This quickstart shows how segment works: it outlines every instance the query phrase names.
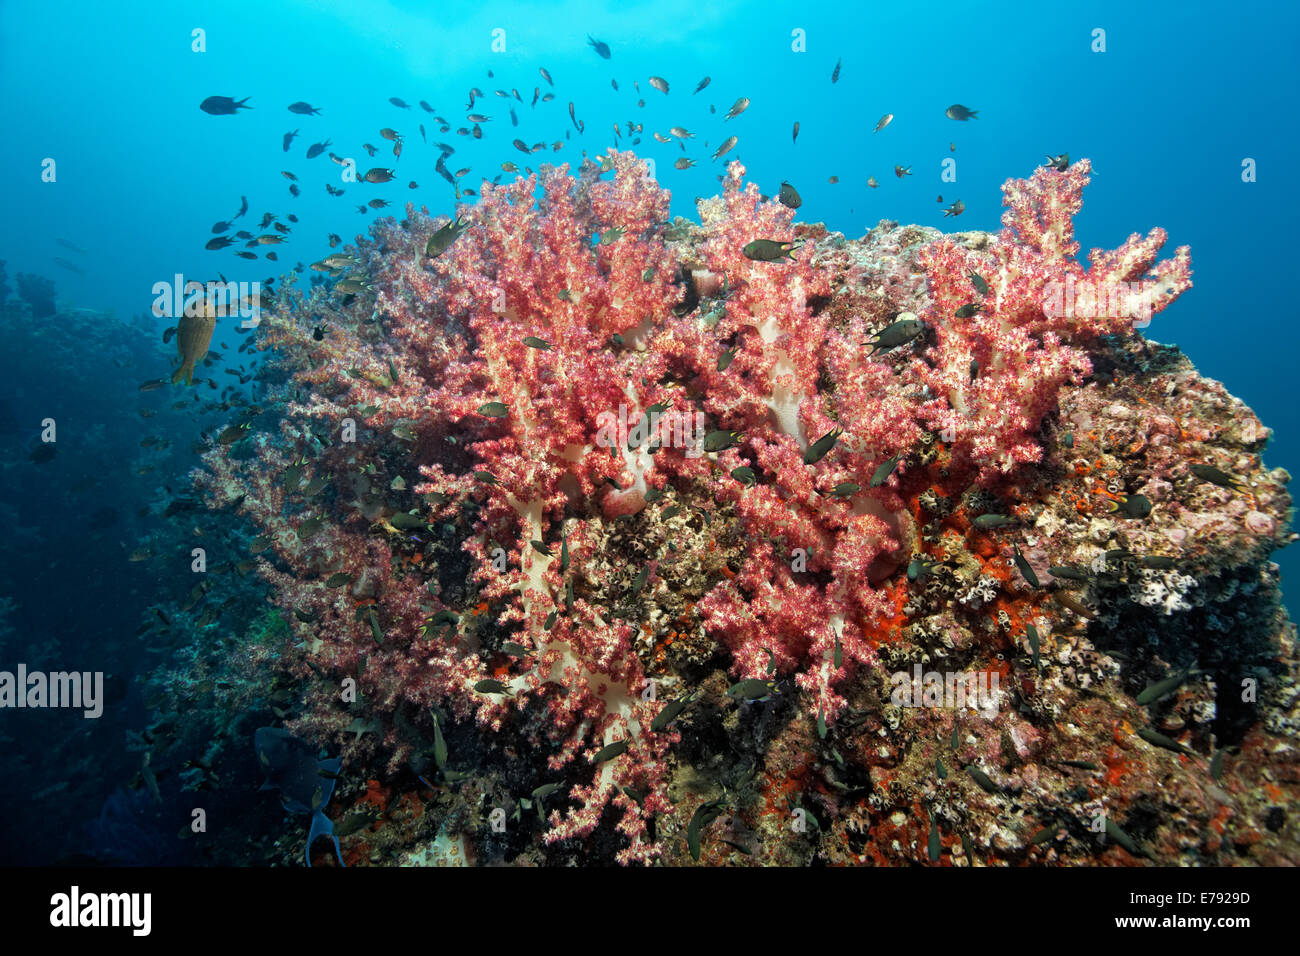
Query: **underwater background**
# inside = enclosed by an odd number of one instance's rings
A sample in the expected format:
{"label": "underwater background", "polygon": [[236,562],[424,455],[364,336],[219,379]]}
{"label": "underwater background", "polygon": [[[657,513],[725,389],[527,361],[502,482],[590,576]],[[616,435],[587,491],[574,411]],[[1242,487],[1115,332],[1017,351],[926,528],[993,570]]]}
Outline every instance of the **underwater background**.
{"label": "underwater background", "polygon": [[[239,446],[222,436],[256,408],[273,435],[275,411],[295,399],[263,353],[219,325],[200,376],[217,384],[173,385],[175,320],[151,314],[157,285],[177,276],[285,286],[282,274],[301,270],[300,289],[319,287],[307,264],[342,251],[384,216],[403,218],[406,202],[433,216],[457,215],[450,170],[468,167],[457,191],[515,178],[502,164],[568,163],[574,171],[612,146],[652,161],[673,215],[698,220],[697,197],[713,197],[731,160],[769,197],[787,180],[799,189],[798,218],[854,240],[884,220],[941,229],[997,231],[1004,184],[1060,154],[1091,161],[1091,182],[1074,223],[1082,250],[1117,247],[1134,231],[1168,230],[1167,254],[1190,245],[1195,286],[1143,330],[1151,341],[1178,346],[1203,376],[1218,380],[1274,431],[1262,453],[1267,468],[1300,465],[1294,355],[1298,316],[1283,239],[1296,206],[1290,177],[1281,175],[1297,146],[1295,38],[1300,10],[1286,3],[1252,5],[1248,16],[1208,3],[57,3],[11,1],[0,6],[0,669],[103,671],[105,713],[0,712],[0,863],[258,864],[301,859],[301,821],[261,792],[251,732],[302,717],[309,705],[288,673],[242,692],[233,659],[269,667],[294,625],[244,548],[233,557],[214,543],[257,533],[236,507],[219,509],[190,481],[202,454]],[[425,791],[402,759],[370,751],[366,777],[351,780],[350,807],[380,806],[414,846]],[[433,724],[388,708],[402,722],[419,723],[415,750],[473,753],[475,716],[447,703]],[[204,247],[275,212],[278,259]],[[340,183],[329,150],[397,177],[384,185]],[[187,559],[166,565],[157,555],[210,546],[217,582],[196,587]],[[188,830],[197,794],[211,821],[240,819],[224,840],[176,836]],[[402,735],[392,722],[312,739],[333,758],[344,737]],[[1299,571],[1293,548],[1273,553],[1283,593]],[[247,108],[222,116],[199,109],[207,97],[247,98]],[[490,114],[480,136],[457,136],[468,111]],[[620,807],[655,787],[649,778],[624,784]],[[616,853],[572,850],[568,862],[610,863]],[[40,435],[55,421],[57,454],[42,453]],[[727,135],[739,140],[725,158],[712,158]],[[297,301],[310,331],[317,303]],[[368,197],[388,199],[389,209],[357,208]],[[951,103],[979,112],[955,122]],[[296,101],[319,109],[318,115],[290,112]],[[732,120],[724,119],[740,98],[750,100]]]}

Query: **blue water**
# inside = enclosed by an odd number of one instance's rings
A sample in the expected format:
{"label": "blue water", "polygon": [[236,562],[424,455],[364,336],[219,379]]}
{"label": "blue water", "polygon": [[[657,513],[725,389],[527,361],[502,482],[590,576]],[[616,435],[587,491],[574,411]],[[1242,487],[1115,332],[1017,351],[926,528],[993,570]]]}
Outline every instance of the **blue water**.
{"label": "blue water", "polygon": [[[694,197],[715,194],[723,164],[708,157],[727,134],[740,137],[732,153],[769,194],[788,178],[804,196],[800,216],[856,238],[883,218],[958,229],[997,229],[1003,180],[1028,175],[1048,152],[1092,158],[1094,173],[1077,226],[1084,251],[1162,225],[1174,246],[1191,245],[1195,288],[1152,322],[1148,337],[1181,345],[1204,374],[1221,380],[1275,430],[1266,464],[1300,469],[1300,413],[1293,370],[1297,310],[1286,233],[1297,208],[1289,166],[1300,142],[1295,123],[1297,5],[1251,4],[1249,17],[1221,4],[1094,4],[1086,13],[1060,3],[560,3],[518,5],[345,2],[58,4],[10,0],[0,7],[0,179],[0,251],[11,285],[17,271],[49,276],[66,306],[112,311],[120,322],[150,310],[153,284],[173,278],[263,280],[326,254],[329,232],[350,241],[379,214],[357,212],[355,203],[382,196],[399,219],[408,200],[437,214],[452,211],[451,188],[432,169],[437,153],[419,134],[457,146],[449,167],[472,166],[466,185],[500,173],[500,163],[571,162],[614,145],[613,124],[644,123],[638,154],[653,159],[677,214],[692,216]],[[69,642],[133,623],[152,596],[139,579],[78,605],[95,567],[92,554],[69,583],[79,531],[77,505],[51,498],[48,592],[19,594],[13,578],[0,594],[19,599],[21,631],[46,626]],[[81,393],[10,353],[0,357],[22,431],[4,437],[26,443],[54,396],[76,394],[84,408],[120,384],[130,405],[142,374],[91,353],[78,358]],[[204,250],[212,225],[235,214],[243,195],[250,213],[234,227],[254,230],[264,210],[300,218],[277,263]],[[306,161],[306,147],[326,140],[361,167],[397,165],[397,180],[385,186],[346,185],[325,155]],[[123,500],[157,493],[167,469],[142,479],[110,465],[97,477]],[[493,116],[481,141],[455,135],[474,85],[487,94],[474,108]],[[249,99],[252,110],[212,117],[197,108],[210,94]],[[649,135],[675,124],[695,133],[686,153]],[[509,145],[516,136],[527,142],[565,140],[564,150],[525,157]],[[529,106],[540,66],[554,76],[554,102]],[[951,102],[979,110],[979,119],[960,124],[943,116]],[[395,165],[381,126],[402,132],[406,151]],[[417,104],[423,98],[453,125],[446,135]],[[726,109],[741,95],[753,101],[744,115],[724,123]],[[321,108],[320,116],[295,116],[285,108],[300,99]],[[942,219],[943,206],[960,197],[967,209],[960,221]],[[570,99],[587,131],[566,139]],[[611,45],[607,62],[587,46],[588,33]],[[941,161],[956,159],[957,182],[940,181]],[[1283,553],[1284,583],[1300,571],[1295,555]],[[303,195],[292,199],[282,169],[298,175]],[[1242,182],[1242,163],[1257,162],[1258,182]],[[651,74],[669,79],[667,96],[647,84]],[[518,89],[523,103],[494,96],[496,88]],[[46,158],[56,162],[55,182],[41,181]],[[684,154],[700,162],[685,172],[671,167]],[[206,52],[192,50],[194,29],[204,30]],[[1092,51],[1097,28],[1105,30],[1105,52]],[[327,180],[347,189],[341,198],[325,195]],[[62,269],[54,257],[76,262],[84,276]],[[871,133],[884,113],[896,115],[888,129]],[[85,249],[84,257],[56,243],[60,236]],[[359,148],[365,141],[381,148],[373,162]],[[896,179],[894,164],[912,165],[912,177]],[[504,51],[493,52],[494,30],[504,30]],[[804,53],[791,50],[796,30],[807,40]],[[26,501],[52,490],[25,485]],[[409,112],[387,102],[394,95],[413,105]],[[280,139],[301,129],[288,154]],[[55,545],[56,528],[74,538]]]}

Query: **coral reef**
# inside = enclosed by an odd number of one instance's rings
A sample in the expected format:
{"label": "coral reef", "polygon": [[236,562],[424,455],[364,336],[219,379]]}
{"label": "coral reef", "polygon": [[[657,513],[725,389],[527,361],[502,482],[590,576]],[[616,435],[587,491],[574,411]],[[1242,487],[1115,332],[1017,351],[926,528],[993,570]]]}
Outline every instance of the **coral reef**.
{"label": "coral reef", "polygon": [[32,318],[41,319],[54,315],[57,310],[55,302],[55,287],[52,280],[35,274],[27,273],[18,273],[16,277],[18,297],[29,304],[32,310]]}
{"label": "coral reef", "polygon": [[[1295,827],[1270,809],[1296,796],[1295,748],[1271,751],[1269,740],[1295,731],[1295,633],[1281,608],[1272,551],[1290,541],[1287,476],[1259,459],[1269,433],[1240,402],[1137,330],[1191,286],[1188,250],[1160,262],[1161,229],[1078,263],[1072,229],[1089,163],[1007,182],[1002,232],[951,234],[886,222],[854,242],[794,218],[729,165],[720,196],[699,202],[700,223],[667,220],[669,200],[633,154],[613,151],[570,176],[566,165],[493,188],[449,223],[412,208],[322,268],[354,281],[283,287],[263,330],[284,412],[277,425],[208,452],[196,479],[210,504],[251,518],[260,569],[288,631],[248,660],[304,688],[287,724],[370,775],[364,793],[343,786],[345,859],[353,861],[542,861],[715,862],[1109,861],[1110,843],[1164,862],[1224,862],[1247,845],[1257,861],[1293,859]],[[773,262],[755,239],[791,244]],[[977,700],[950,700],[965,685]]]}

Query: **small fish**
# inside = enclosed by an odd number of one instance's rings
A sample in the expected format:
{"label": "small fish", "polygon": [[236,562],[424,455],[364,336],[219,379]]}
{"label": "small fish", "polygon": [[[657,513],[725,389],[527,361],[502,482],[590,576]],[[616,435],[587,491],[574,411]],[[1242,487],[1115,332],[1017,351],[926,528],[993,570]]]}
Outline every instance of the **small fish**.
{"label": "small fish", "polygon": [[624,739],[609,744],[602,748],[593,755],[591,759],[592,763],[599,764],[615,758],[623,754],[627,751],[629,744],[628,740]]}
{"label": "small fish", "polygon": [[548,84],[548,86],[553,86],[553,81],[551,75],[547,69],[543,67],[539,67],[539,72],[541,76]]}
{"label": "small fish", "polygon": [[829,453],[843,433],[843,429],[835,427],[809,446],[803,456],[803,461],[807,466],[819,461]]}
{"label": "small fish", "polygon": [[478,413],[487,417],[498,418],[503,418],[508,417],[509,412],[508,408],[503,402],[496,401],[486,403],[479,407]]}
{"label": "small fish", "polygon": [[972,765],[968,765],[965,769],[973,781],[982,789],[986,792],[992,794],[1000,793],[1000,788],[980,769]]}
{"label": "small fish", "polygon": [[905,167],[900,165],[895,165],[894,170],[896,177],[901,178],[905,176],[911,175],[911,165]]}
{"label": "small fish", "polygon": [[720,452],[737,444],[742,436],[740,432],[725,430],[714,430],[706,435],[703,441],[703,451],[708,452]]}
{"label": "small fish", "polygon": [[252,109],[252,107],[245,105],[250,96],[237,101],[230,97],[220,96],[210,96],[202,101],[199,108],[210,115],[235,115],[239,109]]}
{"label": "small fish", "polygon": [[954,217],[960,215],[965,209],[964,203],[959,199],[953,203],[945,210],[944,215],[945,218],[952,216]]}
{"label": "small fish", "polygon": [[1022,576],[1031,587],[1036,589],[1042,587],[1032,567],[1024,557],[1016,544],[1013,544],[1013,555],[1016,566]]}
{"label": "small fish", "polygon": [[1013,523],[1013,519],[1005,515],[993,513],[989,513],[980,515],[972,520],[972,525],[981,530],[987,530],[1003,527]]}
{"label": "small fish", "polygon": [[1119,501],[1111,500],[1107,501],[1108,512],[1118,513],[1130,518],[1141,519],[1150,515],[1152,508],[1152,502],[1143,495],[1137,494],[1120,497]]}
{"label": "small fish", "polygon": [[836,64],[831,75],[831,80],[832,84],[837,83],[840,74],[842,63],[842,58],[837,60]]}
{"label": "small fish", "polygon": [[789,208],[794,209],[798,209],[802,204],[802,200],[798,192],[789,182],[783,181],[778,194],[778,201]]}
{"label": "small fish", "polygon": [[726,691],[726,695],[734,700],[755,701],[767,700],[776,693],[776,686],[774,682],[757,678],[748,678],[735,683]]}
{"label": "small fish", "polygon": [[785,258],[794,259],[794,253],[801,245],[801,241],[792,241],[788,242],[769,239],[757,239],[747,244],[742,251],[745,257],[753,261],[768,262],[777,262]]}
{"label": "small fish", "polygon": [[425,251],[425,256],[429,258],[436,258],[444,253],[467,228],[471,225],[471,221],[466,217],[460,217],[447,223],[435,232],[428,241]]}
{"label": "small fish", "polygon": [[1189,469],[1193,475],[1202,480],[1218,486],[1242,492],[1244,488],[1239,478],[1207,464],[1195,463],[1190,465]]}
{"label": "small fish", "polygon": [[288,152],[293,139],[299,135],[299,130],[295,130],[284,134],[282,143],[283,151]]}
{"label": "small fish", "polygon": [[727,138],[712,155],[712,159],[715,161],[735,147],[738,142],[738,137],[734,135]]}
{"label": "small fish", "polygon": [[1054,825],[1049,825],[1039,829],[1030,837],[1029,844],[1035,846],[1048,842],[1054,839],[1058,831],[1058,827]]}
{"label": "small fish", "polygon": [[399,530],[421,530],[427,527],[427,523],[422,519],[407,512],[397,512],[389,518],[389,523],[395,528]]}
{"label": "small fish", "polygon": [[888,351],[909,343],[924,331],[926,325],[911,312],[902,314],[892,323],[877,333],[865,343],[874,346],[869,356],[874,356],[877,351]]}
{"label": "small fish", "polygon": [[[596,40],[589,35],[588,38],[588,44],[602,58],[608,60],[612,57],[610,47],[606,43]],[[547,78],[549,83],[549,74],[542,74]]]}
{"label": "small fish", "polygon": [[510,689],[500,681],[493,679],[484,679],[477,682],[473,687],[476,692],[484,694],[503,694],[510,697]]}
{"label": "small fish", "polygon": [[313,144],[307,151],[306,158],[311,159],[319,155],[327,149],[332,143],[328,139],[322,142]]}
{"label": "small fish", "polygon": [[373,184],[391,182],[395,176],[395,170],[382,168],[373,168],[368,170],[364,173],[362,178],[367,182]]}
{"label": "small fish", "polygon": [[739,97],[726,114],[724,121],[727,121],[741,114],[747,109],[750,104],[750,99],[747,97]]}
{"label": "small fish", "polygon": [[1153,703],[1177,690],[1187,679],[1191,672],[1183,672],[1163,679],[1147,687],[1136,696],[1135,700],[1140,705],[1145,705]]}
{"label": "small fish", "polygon": [[238,425],[232,425],[222,430],[217,437],[217,442],[222,445],[230,445],[246,437],[251,429],[251,423],[245,423]]}
{"label": "small fish", "polygon": [[1067,609],[1086,619],[1091,620],[1096,618],[1096,613],[1080,602],[1067,592],[1063,591],[1054,591],[1051,595],[1053,599]]}
{"label": "small fish", "polygon": [[1137,843],[1106,814],[1104,824],[1106,834],[1120,846],[1134,856],[1147,856],[1146,851],[1139,847]]}
{"label": "small fish", "polygon": [[1071,566],[1051,565],[1048,569],[1050,574],[1054,577],[1069,580],[1085,582],[1091,580],[1091,576],[1087,571]]}
{"label": "small fish", "polygon": [[879,487],[885,483],[905,456],[903,454],[899,454],[881,463],[874,471],[869,481],[869,487],[874,488]]}
{"label": "small fish", "polygon": [[799,134],[800,128],[800,123],[796,120],[793,125],[792,136],[792,143],[797,143],[797,138]]}
{"label": "small fish", "polygon": [[844,498],[848,498],[860,491],[861,487],[857,483],[851,482],[843,482],[838,484],[829,492],[828,497]]}
{"label": "small fish", "polygon": [[459,621],[459,616],[449,610],[444,609],[433,615],[425,624],[427,628],[450,627],[454,629]]}
{"label": "small fish", "polygon": [[1101,768],[1098,764],[1088,761],[1073,759],[1064,759],[1059,762],[1066,766],[1087,771],[1098,772]]}
{"label": "small fish", "polygon": [[696,165],[696,161],[686,157],[682,157],[675,160],[674,165],[677,170],[684,170]]}
{"label": "small fish", "polygon": [[1048,162],[1043,165],[1060,172],[1066,171],[1070,164],[1068,153],[1063,153],[1058,156],[1054,156],[1050,154],[1045,154]]}
{"label": "small fish", "polygon": [[988,296],[990,288],[985,280],[977,273],[971,270],[967,275],[977,292],[982,296]]}
{"label": "small fish", "polygon": [[878,188],[879,184],[874,176],[870,176],[867,181],[868,187],[873,188]]}
{"label": "small fish", "polygon": [[1153,731],[1151,727],[1138,727],[1138,736],[1154,747],[1161,747],[1176,753],[1192,754],[1189,750],[1172,737],[1168,737],[1157,731]]}
{"label": "small fish", "polygon": [[949,119],[961,121],[966,121],[972,118],[977,118],[979,111],[970,110],[965,106],[958,104],[953,104],[945,110],[945,114]]}
{"label": "small fish", "polygon": [[708,86],[712,79],[708,76],[705,76],[697,85],[694,91],[693,95],[698,93]]}
{"label": "small fish", "polygon": [[669,91],[669,85],[667,80],[661,77],[655,76],[649,76],[649,82],[651,86],[662,93],[667,94]]}
{"label": "small fish", "polygon": [[321,111],[305,102],[299,101],[288,106],[289,111],[302,115],[318,115]]}
{"label": "small fish", "polygon": [[756,474],[753,469],[746,466],[741,466],[731,470],[730,475],[735,479],[748,486],[751,486],[756,483]]}
{"label": "small fish", "polygon": [[[722,801],[713,801],[702,805],[695,811],[688,826],[686,838],[688,850],[695,861],[699,861],[702,849],[701,842],[703,830],[722,814],[727,805]],[[810,820],[816,819],[809,814]]]}
{"label": "small fish", "polygon": [[941,840],[941,836],[936,819],[932,815],[927,848],[929,858],[931,862],[937,862],[940,860],[942,847]]}
{"label": "small fish", "polygon": [[412,108],[398,97],[390,97],[388,101],[393,105],[399,108],[408,110]]}
{"label": "small fish", "polygon": [[[651,569],[650,565],[646,565],[641,568],[633,582],[630,589],[633,596],[638,595],[648,579]],[[668,517],[667,509],[664,513],[664,520]]]}
{"label": "small fish", "polygon": [[521,341],[529,348],[540,350],[548,350],[552,347],[548,342],[533,336],[527,336]]}
{"label": "small fish", "polygon": [[1035,626],[1031,623],[1026,623],[1026,633],[1032,656],[1032,662],[1035,669],[1038,669],[1040,664],[1040,641],[1038,633]]}
{"label": "small fish", "polygon": [[718,372],[725,372],[729,366],[736,358],[736,349],[729,349],[718,356]]}
{"label": "small fish", "polygon": [[887,113],[881,117],[873,130],[873,134],[880,131],[891,123],[894,117],[893,113]]}

